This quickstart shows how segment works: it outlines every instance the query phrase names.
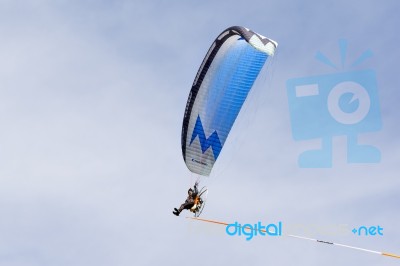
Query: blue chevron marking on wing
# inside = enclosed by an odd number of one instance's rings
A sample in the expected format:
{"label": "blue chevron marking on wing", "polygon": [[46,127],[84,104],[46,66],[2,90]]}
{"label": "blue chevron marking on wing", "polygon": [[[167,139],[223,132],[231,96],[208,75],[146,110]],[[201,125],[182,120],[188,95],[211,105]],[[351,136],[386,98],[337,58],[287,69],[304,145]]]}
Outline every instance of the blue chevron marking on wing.
{"label": "blue chevron marking on wing", "polygon": [[191,139],[190,144],[191,145],[195,138],[198,136],[203,155],[207,149],[211,147],[213,151],[215,161],[217,159],[221,151],[222,147],[218,134],[216,130],[207,138],[206,137],[202,123],[199,115],[198,115],[192,135]]}

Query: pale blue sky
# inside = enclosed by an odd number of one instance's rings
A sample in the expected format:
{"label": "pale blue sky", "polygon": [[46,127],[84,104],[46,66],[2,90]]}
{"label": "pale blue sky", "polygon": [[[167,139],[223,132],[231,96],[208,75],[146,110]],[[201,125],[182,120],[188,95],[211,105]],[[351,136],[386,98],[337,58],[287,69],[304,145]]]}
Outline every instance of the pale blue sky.
{"label": "pale blue sky", "polygon": [[[188,263],[195,265],[361,265],[395,265],[396,260],[375,255],[286,238],[245,240],[226,236],[213,225],[194,225],[170,212],[183,201],[194,177],[185,166],[180,149],[180,137],[183,114],[189,90],[199,66],[214,38],[227,27],[235,25],[245,26],[279,42],[278,51],[264,81],[259,84],[221,153],[215,174],[208,180],[210,193],[203,217],[231,222],[273,222],[315,224],[382,225],[385,233],[383,237],[328,236],[329,240],[376,250],[399,253],[400,237],[398,208],[400,181],[398,177],[400,154],[398,104],[399,100],[398,49],[399,2],[394,1],[221,1],[133,1],[0,1],[0,125],[0,265],[174,265]],[[328,169],[302,169],[297,166],[297,155],[319,142],[296,142],[292,139],[285,82],[290,78],[337,73],[313,58],[318,50],[339,63],[338,39],[348,40],[348,57],[350,62],[369,48],[375,55],[359,66],[358,70],[373,69],[377,76],[383,126],[381,131],[360,136],[360,141],[377,146],[383,152],[380,164],[349,165],[344,159],[346,138],[334,138],[334,165]]]}

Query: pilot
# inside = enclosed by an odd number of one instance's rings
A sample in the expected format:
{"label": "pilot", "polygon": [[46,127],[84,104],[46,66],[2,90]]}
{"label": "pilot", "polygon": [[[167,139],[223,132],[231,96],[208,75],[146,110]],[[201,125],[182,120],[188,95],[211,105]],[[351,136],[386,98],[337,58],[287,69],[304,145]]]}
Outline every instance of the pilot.
{"label": "pilot", "polygon": [[193,212],[196,208],[198,201],[199,200],[197,194],[198,196],[198,190],[197,188],[198,182],[196,182],[193,189],[191,188],[189,188],[188,192],[188,196],[184,203],[181,205],[179,209],[175,208],[174,209],[173,214],[177,216],[185,209],[187,209]]}

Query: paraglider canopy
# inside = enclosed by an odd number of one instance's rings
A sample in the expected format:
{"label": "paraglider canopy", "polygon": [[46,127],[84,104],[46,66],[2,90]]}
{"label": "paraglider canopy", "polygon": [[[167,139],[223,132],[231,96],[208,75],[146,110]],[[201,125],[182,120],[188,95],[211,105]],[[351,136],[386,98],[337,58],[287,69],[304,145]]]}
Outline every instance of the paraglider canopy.
{"label": "paraglider canopy", "polygon": [[204,59],[193,83],[187,102],[183,122],[181,139],[182,153],[186,164],[191,172],[201,175],[208,176],[220,154],[229,133],[249,92],[268,57],[273,55],[277,46],[277,43],[244,27],[234,26],[223,31],[214,41]]}

